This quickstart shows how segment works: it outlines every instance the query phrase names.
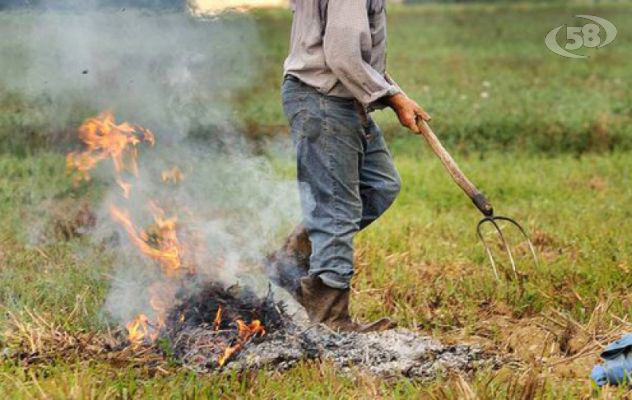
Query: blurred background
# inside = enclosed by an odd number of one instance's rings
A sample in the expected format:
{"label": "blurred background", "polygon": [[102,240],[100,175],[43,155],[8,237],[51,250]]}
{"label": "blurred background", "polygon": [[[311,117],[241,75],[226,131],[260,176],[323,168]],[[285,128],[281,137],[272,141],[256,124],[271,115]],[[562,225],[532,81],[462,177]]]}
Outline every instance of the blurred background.
{"label": "blurred background", "polygon": [[[561,24],[582,24],[588,21],[571,17],[579,11],[604,17],[622,28],[630,16],[629,2],[574,1],[570,2],[462,2],[403,2],[393,2],[389,8],[389,71],[406,91],[432,112],[436,129],[452,145],[465,150],[480,150],[511,147],[540,153],[602,151],[630,148],[630,104],[629,33],[620,28],[616,41],[603,49],[579,49],[579,54],[593,54],[590,59],[574,60],[555,55],[544,46],[544,35]],[[283,59],[286,55],[291,15],[284,0],[198,0],[193,2],[160,0],[54,1],[1,0],[0,48],[2,55],[0,126],[1,149],[22,152],[51,141],[59,144],[64,129],[97,109],[90,109],[85,91],[129,82],[132,69],[109,74],[102,65],[90,68],[97,57],[119,67],[118,57],[140,58],[141,35],[163,45],[154,57],[180,57],[185,68],[190,68],[196,53],[206,55],[194,62],[199,71],[208,60],[208,72],[220,65],[239,74],[208,76],[205,88],[210,90],[208,80],[233,81],[228,93],[213,88],[223,103],[229,100],[235,116],[230,123],[258,140],[287,132],[278,102]],[[52,100],[52,83],[32,78],[52,74],[80,98],[78,107],[64,106],[69,121],[40,121],[37,116],[55,101],[70,102],[69,96]],[[108,56],[96,43],[88,42],[84,31],[95,40],[135,42],[134,49],[121,45],[110,50],[117,54]],[[402,132],[388,113],[377,113],[376,117],[389,137]],[[71,13],[88,14],[103,21],[92,32]],[[153,26],[147,12],[159,16],[153,21],[171,19],[163,28]],[[106,29],[108,19],[121,26],[117,32]],[[192,97],[209,97],[200,90],[193,90]],[[14,107],[34,111],[13,115]],[[75,22],[54,22],[55,17]],[[173,106],[175,94],[167,92]],[[204,130],[198,120],[196,133]],[[240,79],[246,88],[238,88]]]}

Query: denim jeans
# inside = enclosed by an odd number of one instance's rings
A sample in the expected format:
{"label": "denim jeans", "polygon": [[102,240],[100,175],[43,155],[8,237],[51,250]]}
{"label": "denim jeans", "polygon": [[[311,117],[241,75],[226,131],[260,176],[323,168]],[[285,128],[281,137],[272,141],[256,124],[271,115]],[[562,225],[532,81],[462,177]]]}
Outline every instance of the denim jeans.
{"label": "denim jeans", "polygon": [[376,220],[392,204],[400,190],[400,178],[379,128],[371,118],[363,119],[353,100],[325,95],[293,78],[285,78],[282,89],[283,107],[290,126],[290,133],[296,149],[299,191],[305,227],[312,245],[309,274],[318,275],[326,285],[336,288],[348,288],[353,274],[353,238],[356,233]]}

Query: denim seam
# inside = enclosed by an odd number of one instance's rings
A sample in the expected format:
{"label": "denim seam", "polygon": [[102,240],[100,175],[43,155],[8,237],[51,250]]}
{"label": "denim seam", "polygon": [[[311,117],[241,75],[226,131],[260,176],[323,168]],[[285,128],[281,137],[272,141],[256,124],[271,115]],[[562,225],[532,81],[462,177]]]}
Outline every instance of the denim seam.
{"label": "denim seam", "polygon": [[[340,206],[337,201],[339,194],[338,182],[333,178],[334,174],[333,168],[334,160],[334,156],[331,150],[331,140],[324,140],[327,145],[326,151],[327,153],[328,171],[331,178],[334,208],[334,219],[335,217],[334,225],[336,229],[336,235],[339,234],[341,227],[340,225],[341,221],[339,217],[340,213],[341,213]],[[323,120],[324,122],[323,133],[328,136],[333,133],[330,131],[328,102],[325,96],[320,96],[321,105],[321,109],[323,113]],[[353,264],[351,267],[353,271]]]}
{"label": "denim seam", "polygon": [[[332,188],[332,192],[334,197],[335,223],[336,229],[340,228],[339,224],[339,220],[338,216],[339,208],[335,200],[338,196],[337,185],[337,181],[333,178],[334,174],[333,167],[333,155],[331,149],[331,145],[330,141],[326,138],[325,142],[327,145],[326,151],[327,157],[327,167],[330,178],[331,176]],[[328,120],[329,114],[328,105],[326,100],[323,95],[320,98],[321,106],[321,110],[323,114],[323,132],[327,137],[331,134],[330,130],[329,119]]]}

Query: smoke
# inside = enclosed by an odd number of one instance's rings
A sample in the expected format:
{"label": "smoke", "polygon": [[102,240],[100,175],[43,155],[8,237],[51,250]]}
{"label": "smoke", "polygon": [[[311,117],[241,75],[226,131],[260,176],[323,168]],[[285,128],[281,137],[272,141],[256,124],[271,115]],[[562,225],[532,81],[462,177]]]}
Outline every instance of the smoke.
{"label": "smoke", "polygon": [[[110,218],[109,206],[115,204],[122,208],[131,206],[131,218],[140,227],[152,226],[153,220],[145,205],[155,200],[165,211],[165,217],[177,215],[179,227],[178,236],[190,257],[200,283],[211,280],[228,284],[239,282],[250,284],[261,284],[261,276],[250,269],[260,264],[274,237],[299,219],[295,181],[280,179],[268,159],[234,151],[220,153],[206,149],[185,148],[165,148],[147,151],[140,164],[139,179],[134,186],[129,200],[121,198],[120,188],[113,188],[104,203],[95,237],[100,242],[116,231],[119,237],[116,249],[119,265],[106,306],[107,313],[121,321],[128,321],[140,312],[152,317],[156,315],[156,311],[149,301],[159,290],[163,299],[173,295],[180,287],[180,282],[168,280],[155,262],[140,254],[138,249],[131,243],[126,232]],[[166,184],[160,180],[161,172],[175,166],[186,176],[179,184]],[[189,257],[184,258],[182,268],[188,268]],[[165,302],[172,306],[172,299]],[[198,290],[195,285],[189,290]]]}
{"label": "smoke", "polygon": [[120,117],[151,127],[157,127],[171,135],[184,135],[194,127],[227,126],[229,110],[226,106],[231,95],[251,81],[256,53],[256,26],[247,16],[206,20],[191,17],[184,13],[148,13],[140,11],[93,12],[34,12],[2,15],[0,50],[4,56],[0,58],[0,86],[32,98],[46,99],[48,105],[43,108],[47,121],[62,130],[71,122],[76,122],[77,109],[93,113],[109,107]]}
{"label": "smoke", "polygon": [[[0,15],[4,23],[1,28],[0,86],[32,98],[46,99],[43,116],[49,125],[76,132],[77,113],[93,115],[103,110],[112,110],[119,121],[129,121],[149,129],[156,135],[156,147],[140,146],[138,178],[129,177],[132,188],[130,199],[124,199],[114,181],[111,164],[104,160],[94,172],[95,180],[111,183],[98,208],[97,225],[92,234],[95,241],[109,244],[116,255],[116,268],[105,308],[108,314],[117,321],[128,321],[137,313],[155,314],[155,306],[150,305],[149,299],[157,290],[162,300],[172,298],[174,286],[168,282],[156,262],[142,255],[129,239],[127,232],[109,215],[112,204],[128,210],[133,221],[140,229],[150,226],[153,220],[147,206],[152,202],[159,204],[167,216],[176,216],[182,238],[194,244],[193,257],[199,277],[230,282],[247,273],[247,268],[260,262],[272,239],[299,218],[295,181],[281,177],[268,157],[253,154],[232,117],[231,96],[249,85],[258,76],[255,69],[259,45],[256,26],[247,15],[208,19],[193,18],[185,13],[153,13],[125,10],[109,11],[85,10],[85,5],[79,10],[32,12]],[[167,184],[161,180],[161,173],[174,167],[182,171],[184,178],[179,184]],[[191,131],[197,132],[198,140],[190,140]]]}
{"label": "smoke", "polygon": [[158,10],[184,10],[187,6],[187,1],[183,0],[0,0],[0,10],[7,9],[29,8],[32,9],[68,9],[73,10],[86,9],[123,8],[140,8]]}

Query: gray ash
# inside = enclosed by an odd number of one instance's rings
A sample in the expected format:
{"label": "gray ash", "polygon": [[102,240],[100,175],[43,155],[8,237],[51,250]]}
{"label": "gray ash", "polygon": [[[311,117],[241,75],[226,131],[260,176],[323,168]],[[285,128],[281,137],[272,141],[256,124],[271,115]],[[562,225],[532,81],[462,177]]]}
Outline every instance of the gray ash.
{"label": "gray ash", "polygon": [[[235,286],[226,289],[216,284],[208,284],[203,290],[187,299],[181,299],[180,305],[170,312],[165,332],[172,342],[176,357],[187,367],[200,372],[228,371],[260,369],[285,370],[304,360],[328,359],[345,372],[354,367],[380,376],[393,377],[402,376],[424,380],[452,372],[467,373],[483,368],[499,366],[499,360],[476,346],[468,345],[444,345],[434,339],[406,329],[401,329],[363,334],[350,332],[337,333],[322,325],[305,325],[296,321],[286,312],[283,304],[275,301],[270,293],[262,298],[256,296],[252,291]],[[240,342],[236,319],[248,323],[259,319],[265,328],[265,334],[254,335],[244,342]],[[219,361],[227,348],[241,343],[239,349],[222,366]],[[219,326],[214,322],[220,305],[222,310]]]}

